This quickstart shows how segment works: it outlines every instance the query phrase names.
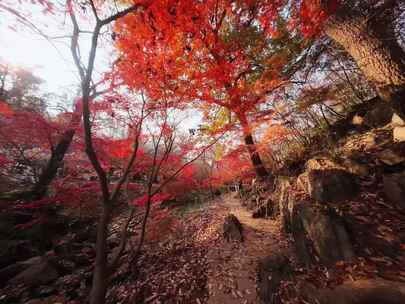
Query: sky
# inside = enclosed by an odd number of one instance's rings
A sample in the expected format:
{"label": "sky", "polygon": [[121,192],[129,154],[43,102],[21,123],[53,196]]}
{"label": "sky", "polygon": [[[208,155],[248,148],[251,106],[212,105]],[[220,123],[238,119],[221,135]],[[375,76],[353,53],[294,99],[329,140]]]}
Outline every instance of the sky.
{"label": "sky", "polygon": [[[52,43],[33,31],[16,23],[15,19],[11,18],[10,14],[0,11],[0,58],[11,65],[18,67],[29,68],[36,75],[46,81],[42,87],[44,91],[55,93],[68,92],[77,84],[77,79],[76,72],[73,67],[68,48],[66,44],[56,40]],[[35,12],[35,9],[29,19],[34,23],[40,25],[47,34],[52,35],[57,32],[56,29],[60,29],[53,16],[43,16],[41,12]],[[42,25],[48,23],[48,28]],[[16,26],[16,31],[12,28]]]}

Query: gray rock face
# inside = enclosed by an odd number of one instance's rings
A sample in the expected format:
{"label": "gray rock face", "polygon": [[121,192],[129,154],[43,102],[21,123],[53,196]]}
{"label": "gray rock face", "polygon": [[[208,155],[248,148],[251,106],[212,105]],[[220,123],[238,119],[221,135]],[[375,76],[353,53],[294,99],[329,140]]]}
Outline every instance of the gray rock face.
{"label": "gray rock face", "polygon": [[45,259],[41,259],[37,264],[33,264],[23,271],[21,272],[10,280],[11,284],[16,284],[23,283],[28,286],[36,286],[46,284],[55,280],[58,278],[58,274],[57,270],[53,267],[49,261]]}
{"label": "gray rock face", "polygon": [[278,297],[277,293],[281,280],[288,280],[291,272],[291,268],[289,264],[289,261],[283,253],[274,253],[276,254],[267,257],[260,261],[258,267],[258,286],[259,296],[264,303],[273,304],[278,302]]}
{"label": "gray rock face", "polygon": [[384,175],[383,178],[383,186],[385,195],[389,200],[397,205],[402,208],[405,209],[405,170],[404,172]]}
{"label": "gray rock face", "polygon": [[303,202],[298,204],[293,216],[293,235],[296,240],[298,246],[298,253],[302,255],[302,260],[308,263],[310,252],[303,252],[308,249],[308,246],[312,247],[322,263],[327,265],[332,264],[338,261],[351,259],[354,255],[349,237],[345,227],[342,221],[338,216],[314,206],[307,202]]}
{"label": "gray rock face", "polygon": [[310,196],[317,201],[323,203],[336,203],[354,198],[358,193],[359,188],[354,175],[344,170],[336,169],[328,169],[324,170],[312,170],[308,172],[309,192]]}
{"label": "gray rock face", "polygon": [[364,117],[364,122],[367,126],[372,127],[380,127],[390,123],[393,115],[393,110],[384,103],[382,102],[376,104],[373,108],[368,111]]}

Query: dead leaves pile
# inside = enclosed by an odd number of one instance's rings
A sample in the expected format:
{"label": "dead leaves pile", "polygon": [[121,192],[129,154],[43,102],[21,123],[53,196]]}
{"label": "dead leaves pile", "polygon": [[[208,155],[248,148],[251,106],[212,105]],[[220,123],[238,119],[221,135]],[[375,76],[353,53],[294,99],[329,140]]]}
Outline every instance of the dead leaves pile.
{"label": "dead leaves pile", "polygon": [[220,236],[217,229],[220,220],[215,217],[215,206],[202,213],[192,214],[182,220],[177,232],[175,239],[171,238],[162,242],[150,244],[145,247],[142,255],[138,262],[137,268],[139,272],[136,279],[131,277],[128,271],[128,264],[124,263],[116,274],[115,278],[126,278],[109,289],[108,303],[149,303],[153,304],[164,303],[172,304],[179,303],[205,303],[208,297],[207,288],[207,248],[216,242]]}

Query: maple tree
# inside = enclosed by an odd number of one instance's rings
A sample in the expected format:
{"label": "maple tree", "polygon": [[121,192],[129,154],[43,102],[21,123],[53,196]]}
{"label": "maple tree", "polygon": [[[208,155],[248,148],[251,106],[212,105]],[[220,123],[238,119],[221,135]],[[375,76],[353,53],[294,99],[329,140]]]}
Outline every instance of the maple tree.
{"label": "maple tree", "polygon": [[216,106],[228,111],[229,121],[221,124],[227,129],[236,123],[240,125],[245,143],[258,176],[263,177],[268,175],[253,139],[252,121],[268,118],[272,111],[260,106],[267,101],[266,97],[276,89],[288,83],[290,74],[295,70],[303,44],[299,33],[292,34],[288,31],[286,22],[278,12],[272,19],[279,25],[276,32],[268,21],[261,25],[265,11],[269,10],[269,4],[274,12],[276,6],[268,2],[246,3],[242,1],[209,1],[202,3],[195,1],[156,1],[139,14],[130,15],[117,22],[115,29],[120,57],[116,64],[126,84],[132,87],[145,89],[150,99],[157,101],[166,100],[172,105],[187,103],[209,112]]}

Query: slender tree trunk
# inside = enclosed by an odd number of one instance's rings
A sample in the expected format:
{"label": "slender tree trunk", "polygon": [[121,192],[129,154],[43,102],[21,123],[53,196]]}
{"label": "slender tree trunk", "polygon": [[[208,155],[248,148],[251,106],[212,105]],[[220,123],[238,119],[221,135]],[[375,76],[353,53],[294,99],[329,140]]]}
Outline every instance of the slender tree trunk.
{"label": "slender tree trunk", "polygon": [[75,133],[75,129],[70,129],[65,131],[62,136],[54,150],[53,149],[51,157],[46,166],[40,175],[38,180],[32,189],[23,191],[12,191],[0,194],[0,199],[5,201],[28,200],[38,200],[42,198],[46,193],[50,184],[55,177],[58,169],[65,156],[70,146],[73,139]]}
{"label": "slender tree trunk", "polygon": [[70,129],[65,132],[54,150],[52,153],[51,158],[48,163],[44,170],[41,174],[38,180],[33,189],[33,198],[38,199],[42,198],[46,194],[49,185],[55,177],[57,173],[57,171],[61,164],[67,151],[70,146],[73,139],[75,133],[75,129]]}
{"label": "slender tree trunk", "polygon": [[366,14],[360,11],[356,11],[347,4],[342,6],[328,21],[325,26],[325,32],[328,36],[339,44],[350,54],[364,74],[366,78],[374,84],[380,97],[385,101],[387,101],[400,117],[405,118],[405,52],[398,43],[394,33],[393,14],[396,1],[388,0],[385,6],[377,11],[369,12]]}
{"label": "slender tree trunk", "polygon": [[109,203],[105,203],[103,207],[103,211],[100,217],[97,228],[96,256],[92,282],[92,287],[90,297],[90,304],[101,304],[105,303],[105,298],[108,286],[109,271],[108,267],[107,252],[107,230],[111,212],[109,205]]}
{"label": "slender tree trunk", "polygon": [[247,148],[250,155],[251,160],[257,176],[262,179],[263,179],[269,176],[269,174],[266,169],[257,150],[256,144],[255,144],[249,124],[246,117],[243,115],[238,115],[239,120],[242,126],[243,134],[245,143]]}

